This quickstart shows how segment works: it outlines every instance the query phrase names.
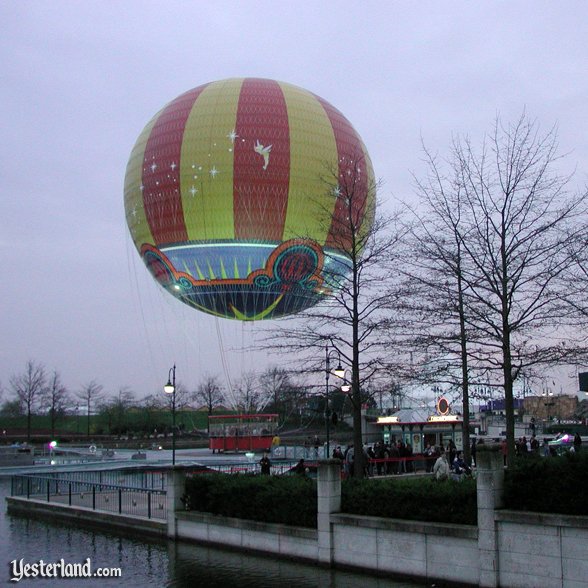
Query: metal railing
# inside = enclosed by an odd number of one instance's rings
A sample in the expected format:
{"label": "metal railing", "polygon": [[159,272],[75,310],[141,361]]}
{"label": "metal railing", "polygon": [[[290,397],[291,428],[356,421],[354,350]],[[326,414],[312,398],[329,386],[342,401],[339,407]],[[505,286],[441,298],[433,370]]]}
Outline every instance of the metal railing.
{"label": "metal railing", "polygon": [[39,473],[34,475],[40,478],[48,478],[97,484],[122,486],[132,488],[165,490],[167,483],[166,471],[156,470],[118,469],[116,470],[104,470],[82,471],[56,472]]}
{"label": "metal railing", "polygon": [[[261,474],[261,469],[260,464],[257,461],[253,462],[227,463],[215,464],[207,464],[205,468],[195,468],[193,469],[187,468],[186,472],[190,475],[204,474],[214,472],[229,474]],[[296,465],[297,461],[282,461],[278,462],[272,462],[270,470],[272,475],[282,475],[289,472]]]}
{"label": "metal railing", "polygon": [[60,504],[153,519],[167,519],[167,508],[166,491],[161,489],[127,486],[104,483],[61,478],[51,475],[18,475],[11,478],[11,496],[44,501],[52,503]]}

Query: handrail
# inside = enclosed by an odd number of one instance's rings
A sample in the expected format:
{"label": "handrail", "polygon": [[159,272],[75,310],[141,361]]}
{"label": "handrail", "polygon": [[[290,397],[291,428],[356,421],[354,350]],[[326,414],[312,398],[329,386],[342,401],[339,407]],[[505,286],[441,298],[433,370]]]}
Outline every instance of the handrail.
{"label": "handrail", "polygon": [[162,489],[142,488],[96,482],[63,479],[56,477],[22,474],[13,476],[11,482],[11,496],[16,497],[20,496],[37,500],[44,500],[48,503],[62,504],[71,507],[82,507],[101,511],[112,512],[151,519],[167,519],[167,491]]}

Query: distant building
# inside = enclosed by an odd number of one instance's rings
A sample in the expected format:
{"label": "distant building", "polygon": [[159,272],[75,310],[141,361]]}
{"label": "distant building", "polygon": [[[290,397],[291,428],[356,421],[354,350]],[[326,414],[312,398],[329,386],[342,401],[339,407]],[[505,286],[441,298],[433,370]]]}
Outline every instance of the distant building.
{"label": "distant building", "polygon": [[463,423],[461,415],[449,414],[441,415],[426,408],[404,408],[391,415],[377,418],[375,425],[381,429],[381,438],[388,443],[400,441],[412,444],[414,454],[418,454],[423,452],[427,444],[445,447],[451,439],[459,450],[463,449]]}
{"label": "distant building", "polygon": [[531,416],[539,420],[573,420],[578,406],[578,400],[577,396],[561,395],[548,396],[542,395],[540,396],[530,396],[524,399],[524,411],[526,416]]}
{"label": "distant building", "polygon": [[[495,400],[488,400],[485,404],[481,404],[479,409],[481,413],[485,413],[494,415],[499,416],[504,416],[506,408],[505,407],[505,399],[497,399]],[[514,398],[513,401],[514,413],[516,417],[523,407],[523,399]]]}

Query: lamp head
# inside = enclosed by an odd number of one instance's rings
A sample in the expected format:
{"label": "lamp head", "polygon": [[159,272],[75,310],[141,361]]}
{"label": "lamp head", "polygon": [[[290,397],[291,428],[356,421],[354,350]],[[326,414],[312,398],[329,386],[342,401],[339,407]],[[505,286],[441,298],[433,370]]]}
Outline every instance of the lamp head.
{"label": "lamp head", "polygon": [[164,392],[167,394],[172,394],[175,392],[175,388],[174,386],[169,379],[168,380],[167,384],[164,385]]}
{"label": "lamp head", "polygon": [[342,378],[345,376],[345,371],[341,364],[340,362],[333,372],[337,377]]}

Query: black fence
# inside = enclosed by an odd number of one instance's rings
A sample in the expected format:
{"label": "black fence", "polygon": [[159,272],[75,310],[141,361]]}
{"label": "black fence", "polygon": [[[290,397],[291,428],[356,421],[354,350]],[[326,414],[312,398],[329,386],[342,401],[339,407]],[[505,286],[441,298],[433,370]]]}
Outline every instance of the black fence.
{"label": "black fence", "polygon": [[109,485],[122,486],[130,488],[161,490],[166,490],[167,476],[165,471],[157,470],[142,470],[127,468],[129,469],[103,470],[58,472],[40,473],[34,475],[37,477],[89,483],[103,485]]}
{"label": "black fence", "polygon": [[[247,462],[206,464],[206,467],[190,468],[186,468],[187,473],[190,475],[210,473],[214,472],[228,474],[261,474],[261,467],[257,456],[256,461]],[[290,473],[296,464],[296,461],[279,461],[275,460],[271,462],[270,470],[272,475],[282,475]]]}
{"label": "black fence", "polygon": [[[18,475],[12,477],[11,486],[11,496],[44,501],[53,503],[152,519],[167,520],[167,508],[166,491],[162,489],[149,488],[116,484],[110,484],[105,482],[76,480],[64,476],[72,476],[81,472],[69,473],[59,476],[53,475]],[[86,474],[97,474],[101,472],[86,472]]]}

